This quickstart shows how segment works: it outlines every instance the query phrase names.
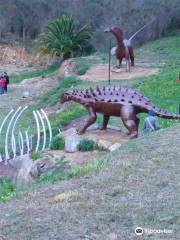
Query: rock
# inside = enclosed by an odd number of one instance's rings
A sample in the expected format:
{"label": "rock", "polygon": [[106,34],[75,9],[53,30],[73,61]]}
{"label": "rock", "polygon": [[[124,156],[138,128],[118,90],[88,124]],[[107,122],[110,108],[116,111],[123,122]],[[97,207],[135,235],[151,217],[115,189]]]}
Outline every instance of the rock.
{"label": "rock", "polygon": [[71,59],[69,60],[65,60],[61,65],[58,75],[58,77],[66,77],[70,76],[75,75],[76,63]]}
{"label": "rock", "polygon": [[46,155],[39,159],[33,162],[33,165],[31,169],[30,173],[33,178],[37,178],[43,173],[54,168],[56,165],[57,159],[55,158],[50,154],[46,154]]}
{"label": "rock", "polygon": [[111,152],[116,150],[121,147],[121,144],[120,143],[116,143],[112,145],[108,148]]}
{"label": "rock", "polygon": [[99,129],[99,125],[95,123],[96,124],[93,124],[86,129],[89,131],[95,130]]}
{"label": "rock", "polygon": [[24,95],[21,97],[26,98],[30,97],[30,93],[28,91],[24,91],[23,94]]}
{"label": "rock", "polygon": [[99,147],[102,147],[106,149],[110,149],[109,148],[112,144],[112,143],[106,140],[99,140],[97,143]]}
{"label": "rock", "polygon": [[72,153],[78,151],[78,147],[80,142],[80,138],[77,134],[73,134],[73,135],[66,136],[65,139],[65,150],[66,152],[70,152]]}
{"label": "rock", "polygon": [[77,132],[76,128],[69,128],[69,129],[60,133],[60,136],[65,138],[66,136],[75,135],[77,134]]}
{"label": "rock", "polygon": [[14,171],[13,181],[17,186],[21,187],[25,186],[30,183],[33,179],[30,173],[31,169],[33,165],[33,162],[31,158],[27,154],[22,156],[17,156],[16,158],[11,160],[10,163],[10,164]]}

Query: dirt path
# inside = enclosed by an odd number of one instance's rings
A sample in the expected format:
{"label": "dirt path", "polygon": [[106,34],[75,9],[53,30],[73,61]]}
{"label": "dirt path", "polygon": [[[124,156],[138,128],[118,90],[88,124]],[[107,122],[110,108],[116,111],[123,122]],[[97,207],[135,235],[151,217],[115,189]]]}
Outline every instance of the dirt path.
{"label": "dirt path", "polygon": [[[111,79],[116,80],[116,79],[120,80],[129,79],[140,77],[146,77],[152,75],[157,74],[159,70],[160,69],[156,68],[146,67],[148,66],[141,63],[136,63],[138,64],[134,67],[132,67],[130,72],[126,72],[126,69],[123,62],[123,68],[121,69],[111,68]],[[80,76],[80,79],[85,80],[97,82],[97,81],[101,81],[108,80],[108,64],[98,64],[100,65],[95,65],[90,68],[84,75]]]}
{"label": "dirt path", "polygon": [[[9,110],[9,109],[14,108],[16,109],[17,107],[22,106],[29,105],[33,103],[33,98],[40,95],[46,91],[57,85],[58,81],[57,76],[52,76],[54,77],[47,77],[43,78],[41,77],[37,77],[29,79],[25,79],[25,80],[18,84],[10,84],[8,87],[8,94],[6,95],[0,95],[0,118],[4,116]],[[27,97],[23,97],[25,92],[29,94],[29,96]]]}

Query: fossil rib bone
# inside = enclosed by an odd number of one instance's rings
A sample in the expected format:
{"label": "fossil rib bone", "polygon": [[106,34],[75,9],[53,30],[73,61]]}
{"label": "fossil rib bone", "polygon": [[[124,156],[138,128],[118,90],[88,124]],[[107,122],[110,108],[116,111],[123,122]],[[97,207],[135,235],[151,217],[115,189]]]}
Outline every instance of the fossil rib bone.
{"label": "fossil rib bone", "polygon": [[[13,153],[15,159],[16,156],[16,144],[14,144],[15,142],[14,132],[16,127],[16,125],[19,119],[23,113],[28,107],[26,105],[20,112],[17,116],[15,120],[14,121],[13,128],[12,126],[11,138],[11,142]],[[13,142],[13,138],[14,136],[14,140]]]}
{"label": "fossil rib bone", "polygon": [[39,120],[37,115],[35,111],[33,111],[33,115],[34,115],[37,127],[37,142],[35,150],[35,152],[38,152],[40,140],[40,129]]}
{"label": "fossil rib bone", "polygon": [[5,163],[6,165],[9,158],[10,158],[8,148],[8,142],[9,132],[14,119],[15,118],[17,113],[21,110],[22,107],[19,107],[13,115],[8,125],[6,133],[5,142]]}
{"label": "fossil rib bone", "polygon": [[43,134],[44,138],[43,143],[42,150],[43,152],[46,146],[46,131],[44,121],[40,112],[38,111],[36,111],[40,119],[43,129]]}
{"label": "fossil rib bone", "polygon": [[[4,126],[6,122],[10,116],[14,111],[12,108],[11,111],[7,114],[2,123],[0,127],[0,142],[1,140],[1,133]],[[0,153],[0,161],[2,161],[2,157]]]}
{"label": "fossil rib bone", "polygon": [[52,138],[52,130],[50,122],[47,116],[47,115],[43,109],[41,109],[41,111],[45,118],[47,122],[49,131],[49,147],[50,149]]}

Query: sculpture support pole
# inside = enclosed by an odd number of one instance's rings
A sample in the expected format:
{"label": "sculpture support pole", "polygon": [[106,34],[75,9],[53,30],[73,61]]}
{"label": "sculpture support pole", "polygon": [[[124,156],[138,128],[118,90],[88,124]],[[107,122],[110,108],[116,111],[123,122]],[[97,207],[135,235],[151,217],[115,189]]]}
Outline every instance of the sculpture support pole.
{"label": "sculpture support pole", "polygon": [[109,45],[109,71],[108,74],[109,72],[108,80],[110,86],[111,74],[111,40],[110,38]]}

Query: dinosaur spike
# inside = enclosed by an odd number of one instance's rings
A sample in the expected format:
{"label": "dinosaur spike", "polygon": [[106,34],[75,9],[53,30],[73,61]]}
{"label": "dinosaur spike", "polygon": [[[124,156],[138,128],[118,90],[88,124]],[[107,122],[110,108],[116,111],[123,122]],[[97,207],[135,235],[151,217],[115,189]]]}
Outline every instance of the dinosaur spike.
{"label": "dinosaur spike", "polygon": [[101,91],[98,85],[96,88],[96,89],[99,94],[100,95],[101,95]]}
{"label": "dinosaur spike", "polygon": [[93,96],[95,97],[96,95],[93,89],[91,87],[90,90]]}
{"label": "dinosaur spike", "polygon": [[90,89],[91,93],[94,93],[94,91],[90,86]]}

